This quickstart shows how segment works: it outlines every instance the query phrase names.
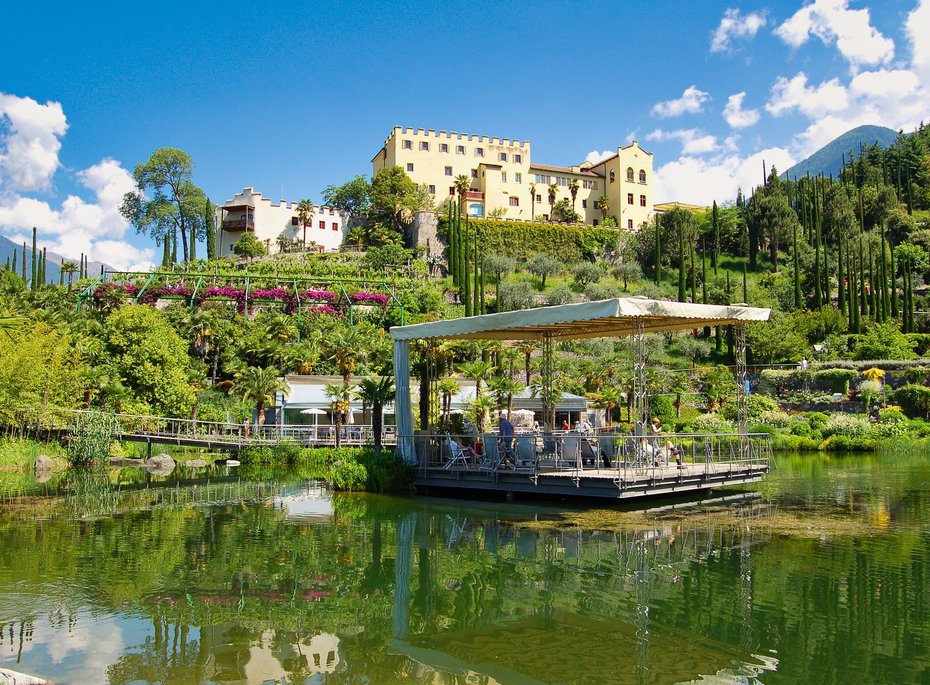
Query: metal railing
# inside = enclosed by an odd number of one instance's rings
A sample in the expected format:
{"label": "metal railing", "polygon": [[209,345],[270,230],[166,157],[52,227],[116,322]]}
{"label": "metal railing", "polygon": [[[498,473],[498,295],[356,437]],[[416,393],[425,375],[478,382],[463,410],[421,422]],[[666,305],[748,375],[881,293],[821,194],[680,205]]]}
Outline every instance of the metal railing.
{"label": "metal railing", "polygon": [[440,434],[420,434],[413,437],[419,473],[424,477],[443,471],[485,474],[492,479],[503,473],[522,473],[531,477],[564,475],[573,478],[609,478],[621,489],[643,481],[721,480],[762,474],[771,469],[772,450],[769,434],[716,433],[712,434],[683,433],[642,436],[600,430],[585,435],[573,432],[518,433],[511,439],[501,439],[498,433],[490,433],[480,437]]}
{"label": "metal railing", "polygon": [[[305,446],[335,446],[337,429],[335,425],[322,424],[318,425],[268,424],[262,426],[154,416],[113,413],[107,415],[116,421],[116,438],[147,440],[154,442],[190,442],[241,447],[256,446],[275,446],[287,443]],[[24,429],[35,433],[68,431],[79,415],[89,413],[83,410],[41,409],[25,409],[19,411],[15,423]],[[374,434],[372,425],[347,425],[338,429],[341,444],[347,446],[374,444]],[[393,445],[396,441],[396,430],[392,425],[382,428],[382,444]]]}

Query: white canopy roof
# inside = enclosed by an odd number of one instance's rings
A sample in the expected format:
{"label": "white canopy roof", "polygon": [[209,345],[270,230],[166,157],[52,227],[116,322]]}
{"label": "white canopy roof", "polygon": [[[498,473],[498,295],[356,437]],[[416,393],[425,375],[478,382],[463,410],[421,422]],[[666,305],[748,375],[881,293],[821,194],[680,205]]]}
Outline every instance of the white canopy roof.
{"label": "white canopy roof", "polygon": [[771,310],[737,305],[709,305],[656,300],[639,297],[630,297],[562,305],[484,315],[395,327],[389,331],[395,340],[409,340],[433,338],[454,339],[498,339],[503,340],[542,339],[548,334],[555,339],[574,339],[611,336],[620,337],[635,334],[636,320],[645,320],[645,332],[667,331],[768,320]]}

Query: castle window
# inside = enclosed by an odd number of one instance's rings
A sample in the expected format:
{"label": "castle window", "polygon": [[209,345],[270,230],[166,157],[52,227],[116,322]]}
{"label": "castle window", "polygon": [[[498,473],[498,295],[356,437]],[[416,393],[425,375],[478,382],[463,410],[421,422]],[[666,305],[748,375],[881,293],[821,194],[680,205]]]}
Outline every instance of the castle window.
{"label": "castle window", "polygon": [[609,179],[611,183],[615,182],[615,170],[611,169],[609,175]]}
{"label": "castle window", "polygon": [[479,147],[478,146],[475,150],[475,155],[478,157],[484,157],[484,152],[483,148]]}
{"label": "castle window", "polygon": [[403,139],[402,144],[403,149],[412,149],[412,141],[408,140],[404,140]]}
{"label": "castle window", "polygon": [[515,196],[511,196],[509,199],[509,205],[513,207],[518,207],[519,205],[519,198]]}
{"label": "castle window", "polygon": [[634,194],[632,193],[628,193],[627,196],[628,204],[633,206],[634,202]]}
{"label": "castle window", "polygon": [[626,180],[632,182],[634,179],[634,172],[633,170],[630,166],[626,171]]}
{"label": "castle window", "polygon": [[446,176],[450,176],[450,178],[453,174],[453,170],[451,166],[445,166],[444,168],[444,172]]}
{"label": "castle window", "polygon": [[646,173],[644,170],[640,170],[639,173],[639,183],[646,183]]}
{"label": "castle window", "polygon": [[634,228],[633,221],[634,220],[630,219],[628,221],[628,229],[632,230]]}
{"label": "castle window", "polygon": [[522,183],[522,174],[520,173],[515,173],[515,183],[519,184]]}
{"label": "castle window", "polygon": [[337,222],[333,222],[331,226],[333,231],[337,231],[339,227]]}
{"label": "castle window", "polygon": [[541,203],[542,201],[542,196],[539,194],[537,194],[536,197],[536,201],[537,203]]}
{"label": "castle window", "polygon": [[507,153],[501,152],[499,155],[499,161],[503,161],[506,162],[507,160]]}
{"label": "castle window", "polygon": [[448,144],[442,143],[441,143],[439,148],[441,153],[448,153],[449,149],[449,148]]}
{"label": "castle window", "polygon": [[640,195],[639,200],[640,198],[640,206],[642,207],[646,207],[646,196],[644,195]]}
{"label": "castle window", "polygon": [[435,195],[436,191],[436,186],[434,185],[429,185],[429,194],[434,195]]}
{"label": "castle window", "polygon": [[414,170],[414,164],[412,163],[407,163],[406,168],[407,172],[413,172]]}
{"label": "castle window", "polygon": [[478,170],[476,169],[471,169],[471,177],[474,178],[478,178]]}
{"label": "castle window", "polygon": [[420,150],[423,151],[429,151],[429,143],[426,141],[421,141],[420,144]]}
{"label": "castle window", "polygon": [[465,146],[461,145],[457,145],[456,148],[456,154],[460,154],[464,155],[466,153]]}
{"label": "castle window", "polygon": [[502,182],[505,183],[507,182],[507,173],[502,171],[501,176],[502,178]]}
{"label": "castle window", "polygon": [[587,207],[587,200],[585,199],[582,200],[582,205],[583,209],[586,209]]}
{"label": "castle window", "polygon": [[516,163],[522,163],[522,155],[520,154],[514,154],[514,159],[512,160]]}
{"label": "castle window", "polygon": [[326,222],[324,221],[320,221],[319,224],[319,228],[322,230],[326,228]]}

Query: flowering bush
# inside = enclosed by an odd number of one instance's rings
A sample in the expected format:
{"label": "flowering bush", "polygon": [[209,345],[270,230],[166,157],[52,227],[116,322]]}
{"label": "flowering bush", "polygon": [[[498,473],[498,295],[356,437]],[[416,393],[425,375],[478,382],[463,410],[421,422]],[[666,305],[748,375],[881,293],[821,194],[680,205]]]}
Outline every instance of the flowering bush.
{"label": "flowering bush", "polygon": [[850,437],[861,437],[865,435],[869,432],[870,426],[869,421],[863,417],[849,414],[832,414],[822,430],[822,434],[827,437],[836,435]]}
{"label": "flowering bush", "polygon": [[735,427],[733,423],[727,421],[717,414],[709,413],[700,415],[693,420],[688,428],[689,431],[695,433],[730,433],[735,432]]}
{"label": "flowering bush", "polygon": [[256,299],[265,299],[286,300],[291,298],[291,295],[288,289],[282,286],[278,286],[270,289],[258,289],[251,292],[249,296],[249,300]]}
{"label": "flowering bush", "polygon": [[351,295],[350,298],[353,302],[361,304],[369,304],[381,306],[386,306],[389,300],[388,296],[383,294],[363,292],[359,292]]}
{"label": "flowering bush", "polygon": [[320,314],[332,316],[340,316],[341,312],[336,308],[330,305],[319,305],[317,306],[313,306],[306,309],[304,311],[310,314]]}
{"label": "flowering bush", "polygon": [[218,298],[225,298],[239,301],[245,297],[245,290],[229,286],[210,286],[204,290],[199,299]]}
{"label": "flowering bush", "polygon": [[169,297],[190,298],[192,295],[192,290],[187,286],[183,284],[155,286],[143,291],[139,299],[140,303],[153,304],[159,299]]}
{"label": "flowering bush", "polygon": [[308,290],[300,295],[301,301],[316,301],[333,302],[337,299],[336,294],[330,291],[314,290]]}
{"label": "flowering bush", "polygon": [[97,286],[92,296],[99,298],[134,296],[138,295],[138,288],[131,284],[123,284],[112,282],[107,282]]}

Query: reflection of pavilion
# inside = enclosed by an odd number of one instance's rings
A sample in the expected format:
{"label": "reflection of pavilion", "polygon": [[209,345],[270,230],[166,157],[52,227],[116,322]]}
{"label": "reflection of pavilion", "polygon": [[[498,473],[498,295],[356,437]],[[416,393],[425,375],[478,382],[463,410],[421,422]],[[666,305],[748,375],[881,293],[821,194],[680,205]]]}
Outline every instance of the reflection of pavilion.
{"label": "reflection of pavilion", "polygon": [[297,676],[307,677],[319,674],[331,674],[336,672],[344,662],[339,637],[330,633],[321,633],[292,642],[291,636],[272,629],[265,629],[259,636],[248,641],[248,646],[242,645],[241,626],[229,625],[203,629],[212,632],[214,666],[212,680],[230,685],[247,685],[253,683],[277,683],[304,682],[300,680],[291,680]]}

